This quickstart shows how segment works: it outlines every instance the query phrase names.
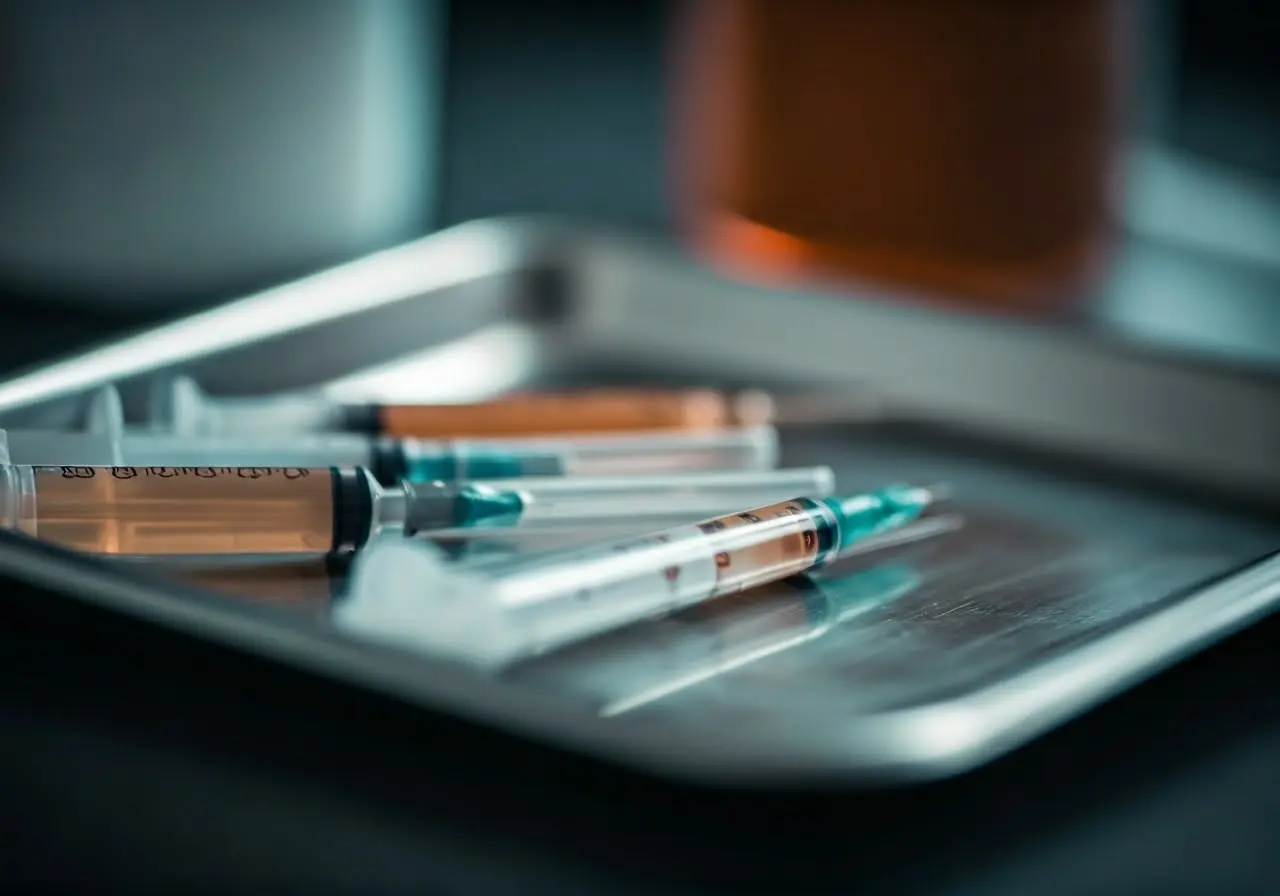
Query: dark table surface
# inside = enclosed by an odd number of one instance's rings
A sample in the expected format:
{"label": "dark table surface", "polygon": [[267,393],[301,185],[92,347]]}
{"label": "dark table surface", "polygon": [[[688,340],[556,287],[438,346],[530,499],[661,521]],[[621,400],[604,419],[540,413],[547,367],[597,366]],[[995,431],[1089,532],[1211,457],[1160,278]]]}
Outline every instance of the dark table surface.
{"label": "dark table surface", "polygon": [[879,792],[729,793],[676,787],[509,740],[342,686],[164,634],[66,603],[37,590],[8,586],[8,613],[0,641],[0,826],[0,879],[86,886],[153,887],[448,892],[616,892],[689,889],[961,893],[1200,892],[1274,891],[1280,842],[1280,701],[1274,693],[1280,620],[1261,623],[984,770],[943,783]]}

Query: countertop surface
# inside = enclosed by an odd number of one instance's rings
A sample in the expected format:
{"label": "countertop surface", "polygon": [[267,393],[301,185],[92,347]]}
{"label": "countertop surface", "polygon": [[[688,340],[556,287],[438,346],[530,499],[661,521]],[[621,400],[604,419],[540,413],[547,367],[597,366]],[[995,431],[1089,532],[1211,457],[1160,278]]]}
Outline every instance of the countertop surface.
{"label": "countertop surface", "polygon": [[0,798],[6,808],[0,840],[0,875],[9,882],[38,880],[130,888],[183,884],[183,888],[468,892],[669,892],[673,886],[722,891],[1009,893],[1274,891],[1280,842],[1280,702],[1274,694],[1280,621],[1261,623],[981,771],[941,784],[884,792],[736,794],[676,788],[489,735],[339,686],[68,609],[49,596],[10,587],[6,598],[12,608],[0,651]]}

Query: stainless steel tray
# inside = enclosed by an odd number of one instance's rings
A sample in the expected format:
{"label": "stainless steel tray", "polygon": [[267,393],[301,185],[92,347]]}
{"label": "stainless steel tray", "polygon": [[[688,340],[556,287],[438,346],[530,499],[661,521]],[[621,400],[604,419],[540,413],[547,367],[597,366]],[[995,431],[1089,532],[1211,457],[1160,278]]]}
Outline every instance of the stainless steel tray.
{"label": "stainless steel tray", "polygon": [[[0,426],[77,426],[96,387],[117,383],[126,417],[140,421],[157,374],[190,373],[214,393],[241,394],[342,381],[350,392],[383,391],[407,376],[444,398],[478,395],[520,385],[625,379],[781,386],[814,383],[859,389],[883,410],[855,424],[784,431],[784,462],[833,464],[845,488],[898,479],[950,482],[964,526],[946,536],[914,542],[828,570],[811,585],[793,583],[617,633],[491,677],[441,660],[354,641],[314,620],[166,587],[111,567],[9,537],[0,538],[0,574],[50,583],[68,597],[349,680],[505,730],[643,769],[686,778],[763,786],[802,779],[895,780],[952,774],[992,758],[1269,610],[1280,600],[1280,463],[1280,389],[1273,378],[1170,358],[1080,333],[929,312],[883,298],[776,293],[722,281],[662,248],[557,221],[493,221],[467,225],[0,383]],[[1147,476],[1143,487],[1115,484],[1140,466]]]}

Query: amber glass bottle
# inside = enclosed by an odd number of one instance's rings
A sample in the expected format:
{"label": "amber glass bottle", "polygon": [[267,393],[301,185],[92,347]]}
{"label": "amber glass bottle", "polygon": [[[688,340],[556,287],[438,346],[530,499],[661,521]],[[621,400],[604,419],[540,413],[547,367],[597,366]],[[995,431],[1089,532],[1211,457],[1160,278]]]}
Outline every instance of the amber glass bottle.
{"label": "amber glass bottle", "polygon": [[1121,0],[687,0],[679,12],[674,76],[676,202],[687,238],[705,256],[734,273],[787,278],[819,275],[882,281],[925,293],[1007,309],[1040,308],[1076,296],[1105,259],[1112,227],[1113,176],[1120,133],[1125,3]]}

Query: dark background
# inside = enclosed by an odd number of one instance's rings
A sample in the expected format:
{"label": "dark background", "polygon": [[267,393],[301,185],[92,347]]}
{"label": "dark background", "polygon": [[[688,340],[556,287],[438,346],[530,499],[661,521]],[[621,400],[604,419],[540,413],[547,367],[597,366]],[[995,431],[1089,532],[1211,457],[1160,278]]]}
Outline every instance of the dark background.
{"label": "dark background", "polygon": [[[367,251],[475,218],[523,213],[564,215],[657,235],[670,233],[671,207],[665,172],[669,84],[666,58],[673,0],[629,0],[614,4],[561,0],[533,5],[507,0],[455,2],[441,18],[405,16],[406,45],[419,47],[407,78],[437,83],[439,97],[405,95],[406,115],[435,120],[439,135],[422,157],[421,213],[353,224],[346,235],[309,227],[326,200],[292,197],[326,187],[323,163],[288,178],[301,148],[331,162],[346,149],[339,136],[360,124],[358,99],[333,87],[361,73],[362,57],[372,53],[354,34],[360,0],[279,0],[267,18],[254,0],[192,5],[201,14],[176,13],[162,0],[108,0],[121,14],[109,50],[93,49],[103,29],[79,22],[85,9],[107,9],[84,0],[0,4],[0,73],[15,76],[0,83],[0,229],[29,230],[6,259],[0,238],[0,294],[24,335],[0,353],[0,371],[12,371],[122,332],[355,257]],[[1280,41],[1280,11],[1264,0],[1127,0],[1141,11],[1134,128],[1161,145],[1247,179],[1280,197],[1280,72],[1274,49]],[[236,171],[234,164],[201,158],[187,131],[220,127],[227,154],[244,156],[243,175],[226,189],[251,198],[280,171],[282,183],[263,203],[293,205],[270,218],[298,226],[276,246],[207,260],[200,275],[163,279],[83,272],[82,236],[55,226],[78,218],[76,210],[40,215],[41,194],[28,185],[40,168],[48,185],[96,176],[79,216],[97,222],[88,234],[128,249],[120,253],[183,269],[172,253],[148,245],[147,235],[187,227],[214,238],[257,217],[250,205],[182,206],[162,194],[140,196],[152,217],[140,215],[92,201],[95,187],[117,201],[136,198],[101,188],[126,173],[145,163],[174,168],[194,181]],[[1179,335],[1219,327],[1247,336],[1238,319],[1254,321],[1250,357],[1266,354],[1257,333],[1259,285],[1280,281],[1280,247],[1263,247],[1229,273],[1228,302],[1243,309],[1235,322],[1206,313],[1221,302],[1208,298],[1183,321],[1158,322]],[[241,75],[242,36],[257,30],[273,41]],[[237,102],[262,90],[275,65],[283,106]],[[255,143],[254,124],[296,117],[269,146]],[[1213,270],[1223,259],[1183,245],[1173,247],[1200,270]],[[189,95],[216,105],[218,111],[171,121]],[[34,125],[43,139],[22,156],[13,137]],[[1161,262],[1156,277],[1179,280],[1183,264]],[[1280,232],[1280,200],[1265,214],[1271,233]],[[414,9],[414,0],[373,0],[387,8]],[[327,72],[326,53],[334,59],[332,81],[307,82]],[[1137,301],[1125,299],[1116,317],[1128,320]],[[367,83],[375,91],[393,76],[383,71]],[[298,48],[271,53],[295,34]],[[130,47],[140,47],[142,61],[129,66]],[[207,201],[220,192],[215,188],[194,194]],[[45,92],[61,102],[46,112]]]}
{"label": "dark background", "polygon": [[[953,782],[886,793],[726,794],[676,788],[496,737],[351,690],[69,607],[36,590],[5,585],[6,621],[0,640],[0,881],[76,883],[84,888],[263,890],[559,893],[692,888],[975,893],[1276,892],[1280,879],[1280,703],[1275,694],[1277,621],[1265,621],[997,764]],[[662,233],[669,215],[663,175],[665,3],[467,1],[451,11],[436,224],[511,212],[557,212]],[[1178,110],[1151,125],[1174,144],[1265,175],[1280,176],[1275,14],[1267,3],[1171,3],[1177,35],[1170,87]],[[24,276],[0,274],[11,317],[3,335],[3,366],[10,370],[174,312],[169,306],[123,309],[108,302],[74,303],[64,288]],[[181,298],[197,304],[301,272],[285,265],[252,270]]]}

